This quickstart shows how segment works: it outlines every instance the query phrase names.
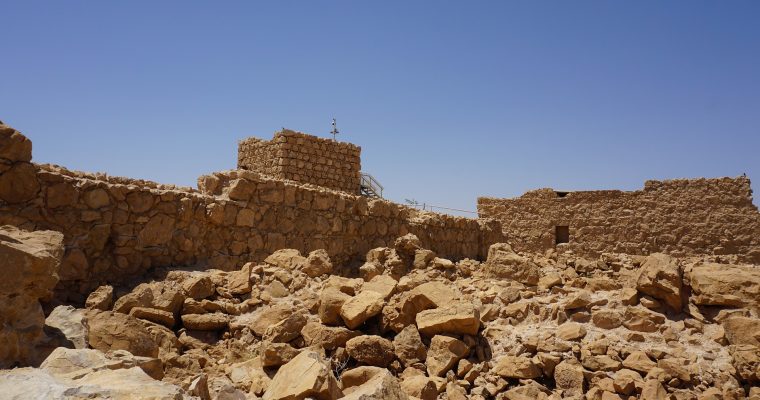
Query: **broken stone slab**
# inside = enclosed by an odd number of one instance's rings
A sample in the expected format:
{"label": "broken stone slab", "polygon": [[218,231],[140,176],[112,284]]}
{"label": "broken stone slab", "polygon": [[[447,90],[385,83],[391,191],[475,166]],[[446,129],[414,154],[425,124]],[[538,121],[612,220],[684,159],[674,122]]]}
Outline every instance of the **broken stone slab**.
{"label": "broken stone slab", "polygon": [[417,327],[419,332],[427,336],[431,336],[443,333],[469,335],[476,335],[480,327],[480,319],[479,310],[470,303],[461,302],[445,307],[428,310],[420,312],[416,317]]}

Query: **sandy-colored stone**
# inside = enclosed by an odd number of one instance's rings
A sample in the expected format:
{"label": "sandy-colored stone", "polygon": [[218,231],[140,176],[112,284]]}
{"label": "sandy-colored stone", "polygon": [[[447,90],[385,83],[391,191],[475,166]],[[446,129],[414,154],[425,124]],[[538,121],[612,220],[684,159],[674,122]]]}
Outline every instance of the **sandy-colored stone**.
{"label": "sandy-colored stone", "polygon": [[340,314],[344,322],[349,329],[356,329],[370,318],[380,313],[382,309],[384,300],[383,295],[373,291],[363,291],[344,303],[340,310]]}
{"label": "sandy-colored stone", "polygon": [[436,335],[431,340],[430,346],[427,352],[426,363],[429,376],[444,376],[457,362],[468,354],[469,350],[468,346],[463,342],[457,339],[448,336]]}
{"label": "sandy-colored stone", "polygon": [[419,332],[425,335],[430,336],[443,333],[456,334],[463,334],[476,335],[480,327],[480,319],[479,310],[470,303],[459,302],[449,306],[423,311],[417,314],[416,321]]}
{"label": "sandy-colored stone", "polygon": [[304,399],[309,397],[321,400],[332,400],[343,396],[340,387],[329,366],[318,353],[311,351],[304,351],[280,368],[263,396],[263,400],[287,400]]}

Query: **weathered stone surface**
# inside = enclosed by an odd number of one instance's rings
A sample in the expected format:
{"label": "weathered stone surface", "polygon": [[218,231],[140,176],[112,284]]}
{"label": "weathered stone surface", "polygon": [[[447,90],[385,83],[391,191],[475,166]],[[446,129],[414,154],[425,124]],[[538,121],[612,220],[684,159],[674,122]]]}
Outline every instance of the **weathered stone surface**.
{"label": "weathered stone surface", "polygon": [[660,253],[656,253],[647,257],[646,262],[641,266],[637,280],[637,289],[641,292],[662,300],[673,310],[680,311],[682,306],[681,294],[682,284],[682,272],[677,260],[665,254]]}
{"label": "weathered stone surface", "polygon": [[423,335],[431,336],[443,333],[476,335],[480,327],[480,319],[479,310],[470,303],[461,302],[450,306],[423,311],[416,315],[416,320],[418,329]]}
{"label": "weathered stone surface", "polygon": [[21,203],[29,201],[35,198],[40,191],[40,186],[34,165],[26,163],[18,163],[13,165],[10,169],[0,173],[0,199],[10,203]]}
{"label": "weathered stone surface", "polygon": [[105,352],[113,350],[125,350],[137,356],[158,357],[159,347],[143,324],[133,317],[124,314],[113,312],[102,312],[95,310],[88,310],[86,316],[89,322],[88,343],[93,348]]}
{"label": "weathered stone surface", "polygon": [[351,296],[342,292],[338,288],[332,287],[325,287],[320,294],[320,304],[318,310],[319,317],[322,323],[329,325],[337,325],[342,323],[343,321],[340,315],[340,311],[344,304],[352,298]]}
{"label": "weathered stone surface", "polygon": [[398,282],[392,277],[387,275],[380,275],[373,277],[370,281],[366,282],[362,286],[362,291],[373,291],[378,293],[382,295],[384,299],[388,299],[395,293]]}
{"label": "weathered stone surface", "polygon": [[564,303],[564,309],[569,310],[587,307],[591,302],[591,294],[586,290],[581,290],[569,296],[568,300]]}
{"label": "weathered stone surface", "polygon": [[295,311],[291,305],[287,304],[278,304],[273,306],[260,308],[255,312],[249,325],[251,329],[257,336],[262,337],[266,334],[267,329],[271,326],[285,319]]}
{"label": "weathered stone surface", "polygon": [[88,323],[84,310],[78,310],[71,306],[58,306],[51,312],[45,320],[45,326],[61,333],[66,342],[76,349],[83,349],[88,347],[88,343],[87,339],[88,333]]}
{"label": "weathered stone surface", "polygon": [[326,250],[322,249],[311,251],[304,261],[301,267],[302,271],[312,278],[331,273],[333,269],[333,265]]}
{"label": "weathered stone surface", "polygon": [[11,127],[0,122],[0,159],[4,159],[11,162],[30,162],[32,158],[32,142],[25,136]]}
{"label": "weathered stone surface", "polygon": [[693,268],[690,273],[690,282],[692,289],[693,300],[696,304],[705,305],[742,306],[760,306],[760,268],[724,264],[708,263]]}
{"label": "weathered stone surface", "polygon": [[201,300],[212,296],[215,292],[215,286],[209,276],[202,274],[197,274],[188,278],[183,282],[182,287],[187,297],[197,300]]}
{"label": "weathered stone surface", "polygon": [[346,350],[351,357],[360,362],[371,366],[386,367],[395,359],[394,348],[392,342],[379,336],[371,335],[354,337],[346,342]]}
{"label": "weathered stone surface", "polygon": [[380,294],[373,291],[363,291],[344,303],[340,310],[340,314],[344,322],[349,329],[356,329],[370,318],[380,313],[383,307],[384,297]]}
{"label": "weathered stone surface", "polygon": [[652,311],[642,307],[629,306],[625,311],[623,325],[630,330],[644,332],[654,332],[658,330],[661,325],[665,322],[665,317],[661,314]]}
{"label": "weathered stone surface", "polygon": [[642,399],[661,400],[667,400],[667,393],[664,388],[662,384],[657,380],[653,379],[649,379],[644,382],[642,386],[641,397]]}
{"label": "weathered stone surface", "polygon": [[58,282],[58,271],[63,251],[63,236],[57,232],[48,231],[26,232],[10,226],[2,226],[0,230],[0,286],[0,368],[8,368],[15,364],[28,365],[37,362],[38,356],[34,347],[42,337],[45,318],[39,300],[52,297],[52,290]]}
{"label": "weathered stone surface", "polygon": [[226,329],[228,327],[229,319],[225,314],[219,313],[209,313],[207,314],[186,314],[181,316],[181,319],[184,326],[189,329],[204,331],[213,331]]}
{"label": "weathered stone surface", "polygon": [[571,341],[578,340],[584,337],[587,333],[586,328],[582,325],[577,323],[569,322],[559,326],[557,329],[557,337],[562,339]]}
{"label": "weathered stone surface", "polygon": [[583,367],[576,360],[572,359],[563,361],[554,368],[554,375],[553,375],[557,388],[563,390],[566,395],[573,396],[573,395],[578,396],[584,394],[584,378]]}
{"label": "weathered stone surface", "polygon": [[603,310],[594,311],[592,314],[592,320],[595,326],[605,329],[613,329],[619,327],[623,322],[623,316],[620,312],[616,310],[602,309]]}
{"label": "weathered stone surface", "polygon": [[760,347],[760,319],[748,317],[735,316],[727,319],[721,323],[725,331],[725,336],[729,343],[733,345],[751,345]]}
{"label": "weathered stone surface", "polygon": [[105,311],[109,311],[113,302],[113,295],[114,291],[113,286],[108,285],[104,285],[99,287],[88,296],[85,304],[86,308],[91,309],[95,309]]}
{"label": "weathered stone surface", "polygon": [[260,344],[260,358],[262,367],[270,367],[283,365],[292,360],[300,351],[285,343],[276,343],[265,341]]}
{"label": "weathered stone surface", "polygon": [[493,371],[500,376],[507,378],[530,379],[536,378],[542,375],[541,369],[529,358],[522,356],[511,356],[507,355],[498,360],[493,368]]}
{"label": "weathered stone surface", "polygon": [[438,395],[438,390],[434,381],[423,374],[420,374],[404,378],[401,383],[402,390],[409,396],[423,400],[435,400]]}
{"label": "weathered stone surface", "polygon": [[174,327],[176,321],[173,313],[159,309],[144,307],[133,307],[128,314],[134,317],[157,323],[170,328]]}
{"label": "weathered stone surface", "polygon": [[273,266],[290,270],[300,269],[306,260],[306,258],[302,256],[298,250],[292,249],[282,249],[276,251],[265,259],[265,263]]}
{"label": "weathered stone surface", "polygon": [[394,351],[396,356],[405,367],[415,363],[424,362],[427,356],[427,350],[421,339],[420,335],[415,325],[409,325],[395,336],[393,341]]}
{"label": "weathered stone surface", "polygon": [[[733,178],[654,180],[646,181],[642,190],[628,191],[608,190],[561,192],[548,188],[532,190],[519,197],[507,199],[478,197],[478,215],[482,218],[493,218],[501,221],[504,234],[517,251],[539,253],[556,249],[570,249],[576,254],[596,257],[602,253],[648,254],[658,252],[682,255],[736,255],[755,264],[760,263],[757,234],[760,224],[757,207],[753,203],[751,181],[746,175]],[[557,226],[568,226],[568,243],[557,246]]]}
{"label": "weathered stone surface", "polygon": [[269,326],[266,330],[263,336],[264,339],[274,342],[288,342],[300,336],[302,328],[306,325],[307,319],[303,313],[297,311],[292,313],[285,318],[278,322]]}
{"label": "weathered stone surface", "polygon": [[304,399],[308,397],[323,400],[332,400],[343,396],[338,383],[331,371],[329,366],[318,353],[311,351],[304,351],[280,368],[263,396],[263,400],[289,400]]}
{"label": "weathered stone surface", "polygon": [[240,270],[231,272],[227,275],[226,280],[225,287],[230,294],[235,295],[240,295],[252,292],[251,291],[252,287],[250,279],[251,273],[252,263],[246,263]]}
{"label": "weathered stone surface", "polygon": [[426,363],[429,376],[444,376],[457,362],[468,354],[469,350],[468,346],[463,342],[457,339],[448,336],[436,335],[431,340],[430,346],[427,352]]}
{"label": "weathered stone surface", "polygon": [[137,366],[129,368],[119,369],[102,369],[90,372],[85,369],[72,372],[68,374],[55,375],[43,369],[24,368],[5,371],[0,371],[0,390],[7,399],[46,399],[99,398],[118,400],[169,400],[192,399],[180,388],[170,384],[153,379]]}
{"label": "weathered stone surface", "polygon": [[656,363],[651,360],[645,352],[639,351],[635,351],[630,354],[623,360],[622,365],[627,368],[641,372],[645,374],[649,372],[652,368],[656,367]]}
{"label": "weathered stone surface", "polygon": [[359,367],[345,372],[341,375],[341,381],[345,395],[342,399],[349,400],[405,400],[409,398],[403,390],[397,379],[386,369],[374,367]]}
{"label": "weathered stone surface", "polygon": [[531,261],[515,253],[509,245],[505,243],[492,244],[489,249],[488,256],[485,266],[489,275],[495,278],[516,280],[521,283],[532,285],[537,285],[539,281],[540,277],[538,266]]}
{"label": "weathered stone surface", "polygon": [[319,346],[327,350],[333,350],[339,347],[345,347],[346,342],[350,339],[361,335],[361,332],[350,330],[344,327],[338,327],[326,326],[316,322],[309,322],[301,329],[301,334],[307,346]]}

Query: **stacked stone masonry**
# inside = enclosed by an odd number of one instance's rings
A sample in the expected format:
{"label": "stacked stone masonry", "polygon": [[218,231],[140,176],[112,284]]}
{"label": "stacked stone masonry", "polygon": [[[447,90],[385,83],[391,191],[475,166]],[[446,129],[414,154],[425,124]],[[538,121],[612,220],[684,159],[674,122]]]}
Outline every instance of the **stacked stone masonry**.
{"label": "stacked stone masonry", "polygon": [[120,282],[139,275],[154,266],[195,266],[225,269],[238,268],[247,261],[260,261],[274,251],[283,248],[294,248],[304,252],[324,248],[337,262],[348,262],[363,256],[371,248],[391,245],[396,238],[407,233],[417,234],[423,243],[441,256],[456,260],[464,258],[483,258],[489,245],[503,240],[499,223],[419,211],[383,200],[372,200],[358,195],[276,179],[250,171],[238,170],[212,174],[199,179],[199,190],[105,175],[70,171],[61,167],[31,163],[31,142],[21,134],[0,124],[0,225],[9,224],[28,230],[54,230],[64,233],[65,252],[60,271],[59,293],[84,295],[100,284]]}
{"label": "stacked stone masonry", "polygon": [[284,129],[275,134],[272,140],[268,141],[252,137],[240,141],[238,149],[238,168],[261,173],[276,178],[311,184],[355,194],[359,194],[361,165],[360,160],[361,148],[352,144],[317,137]]}
{"label": "stacked stone masonry", "polygon": [[596,191],[560,192],[549,189],[534,190],[514,199],[478,198],[478,210],[480,218],[495,218],[501,222],[504,233],[516,249],[523,251],[544,251],[555,247],[557,227],[568,226],[570,243],[562,245],[578,253],[591,256],[606,252],[634,254],[649,254],[655,252],[664,252],[679,256],[706,254],[726,255],[734,254],[741,260],[755,263],[760,262],[760,214],[753,202],[749,178],[743,176],[736,178],[699,179],[685,179],[661,181],[647,181],[643,190],[626,192],[614,190]]}

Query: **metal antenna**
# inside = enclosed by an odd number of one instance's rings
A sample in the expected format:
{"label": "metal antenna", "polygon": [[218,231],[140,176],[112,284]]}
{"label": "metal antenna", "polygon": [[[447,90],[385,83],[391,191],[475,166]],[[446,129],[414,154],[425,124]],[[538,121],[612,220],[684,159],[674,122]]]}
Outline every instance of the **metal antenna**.
{"label": "metal antenna", "polygon": [[334,117],[332,120],[332,129],[330,133],[333,135],[333,140],[336,141],[336,136],[339,132],[337,128],[336,121],[336,120]]}

